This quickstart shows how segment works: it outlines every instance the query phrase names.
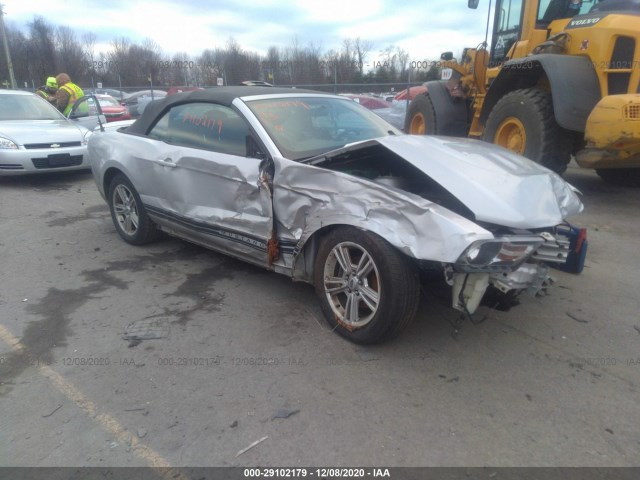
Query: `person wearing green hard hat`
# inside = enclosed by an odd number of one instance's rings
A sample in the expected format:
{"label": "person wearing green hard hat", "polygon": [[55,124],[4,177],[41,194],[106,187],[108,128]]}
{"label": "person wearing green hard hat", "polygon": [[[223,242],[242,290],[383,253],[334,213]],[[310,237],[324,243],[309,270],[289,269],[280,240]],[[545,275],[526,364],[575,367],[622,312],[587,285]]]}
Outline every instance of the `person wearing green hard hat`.
{"label": "person wearing green hard hat", "polygon": [[35,93],[51,103],[56,104],[56,94],[58,89],[58,85],[55,77],[48,77],[45,85],[38,88]]}
{"label": "person wearing green hard hat", "polygon": [[84,96],[83,90],[78,86],[72,82],[68,74],[64,73],[59,73],[55,79],[58,86],[58,90],[56,94],[57,101],[56,104],[57,108],[67,117],[74,104],[80,97]]}

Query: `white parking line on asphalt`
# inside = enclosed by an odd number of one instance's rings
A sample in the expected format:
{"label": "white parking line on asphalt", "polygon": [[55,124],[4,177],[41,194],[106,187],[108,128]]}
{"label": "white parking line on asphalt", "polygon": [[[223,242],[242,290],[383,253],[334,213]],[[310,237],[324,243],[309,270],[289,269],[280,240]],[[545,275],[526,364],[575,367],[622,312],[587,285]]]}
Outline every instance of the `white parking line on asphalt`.
{"label": "white parking line on asphalt", "polygon": [[[114,418],[110,415],[105,413],[98,413],[98,406],[87,398],[84,394],[61,375],[48,366],[39,363],[37,367],[40,374],[49,380],[58,391],[82,410],[90,418],[95,421],[103,428],[123,444],[130,444],[133,453],[158,472],[160,476],[166,479],[189,480],[186,476],[174,470],[170,463],[159,454],[126,431],[124,427]],[[19,339],[12,335],[4,325],[0,324],[0,337],[15,353],[24,353],[26,349]]]}

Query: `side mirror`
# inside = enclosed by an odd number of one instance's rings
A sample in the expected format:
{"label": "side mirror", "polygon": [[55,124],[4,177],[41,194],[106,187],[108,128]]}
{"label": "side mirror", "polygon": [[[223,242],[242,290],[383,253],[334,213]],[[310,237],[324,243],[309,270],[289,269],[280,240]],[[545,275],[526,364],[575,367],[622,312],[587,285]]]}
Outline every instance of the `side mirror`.
{"label": "side mirror", "polygon": [[468,8],[473,9],[477,9],[477,8],[479,4],[479,0],[468,0]]}
{"label": "side mirror", "polygon": [[441,60],[445,61],[449,61],[453,60],[453,52],[445,52],[441,54]]}

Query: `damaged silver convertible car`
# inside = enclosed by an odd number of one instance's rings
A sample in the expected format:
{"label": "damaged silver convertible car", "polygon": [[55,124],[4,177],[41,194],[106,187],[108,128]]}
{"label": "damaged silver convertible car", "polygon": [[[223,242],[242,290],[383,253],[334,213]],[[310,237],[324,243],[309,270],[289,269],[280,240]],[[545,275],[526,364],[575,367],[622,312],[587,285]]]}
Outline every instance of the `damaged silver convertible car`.
{"label": "damaged silver convertible car", "polygon": [[415,316],[419,300],[421,269],[440,269],[453,291],[453,307],[472,314],[488,289],[509,296],[526,290],[535,294],[548,281],[548,262],[565,263],[569,246],[560,228],[566,218],[583,210],[573,188],[551,171],[499,147],[471,140],[405,135],[350,99],[301,90],[255,87],[229,87],[175,95],[149,105],[140,119],[131,126],[92,135],[88,146],[97,186],[109,205],[116,230],[125,241],[138,245],[151,241],[162,231],[314,285],[328,322],[343,336],[357,343],[381,342],[398,334]]}

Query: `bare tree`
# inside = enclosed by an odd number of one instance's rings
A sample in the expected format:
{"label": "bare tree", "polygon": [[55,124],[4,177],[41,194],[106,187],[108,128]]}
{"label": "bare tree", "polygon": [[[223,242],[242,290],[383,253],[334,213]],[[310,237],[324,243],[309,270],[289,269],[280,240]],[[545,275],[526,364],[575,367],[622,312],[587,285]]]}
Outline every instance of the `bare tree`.
{"label": "bare tree", "polygon": [[[16,81],[21,88],[26,82],[28,86],[39,86],[41,79],[33,79],[29,69],[29,55],[28,40],[20,30],[9,25],[5,25],[5,30],[12,59],[13,68]],[[0,56],[0,82],[8,82],[10,77],[5,55],[2,53]],[[3,39],[0,37],[0,53],[4,51]]]}
{"label": "bare tree", "polygon": [[59,26],[56,30],[55,43],[58,60],[58,71],[63,71],[69,74],[74,82],[80,82],[81,77],[84,77],[85,70],[83,63],[83,54],[81,45],[77,40],[74,31],[70,28],[66,26]]}
{"label": "bare tree", "polygon": [[326,83],[326,79],[322,67],[322,53],[320,47],[310,43],[305,52],[305,62],[304,62],[306,74],[309,78],[309,83],[312,84]]}
{"label": "bare tree", "polygon": [[408,78],[407,74],[407,70],[409,63],[409,53],[397,46],[395,57],[396,64],[399,71],[399,76],[398,80],[404,81]]}
{"label": "bare tree", "polygon": [[91,33],[87,33],[82,36],[82,49],[84,68],[85,75],[93,79],[96,75],[97,57],[95,50],[96,41],[97,39],[95,34]]}
{"label": "bare tree", "polygon": [[284,80],[281,75],[281,59],[280,52],[278,48],[274,46],[270,46],[268,49],[266,58],[263,62],[263,70],[268,82],[276,84],[276,82],[280,83],[284,83]]}
{"label": "bare tree", "polygon": [[364,66],[368,53],[372,50],[373,44],[371,41],[363,40],[358,36],[353,42],[355,53],[360,74],[362,77],[364,74]]}
{"label": "bare tree", "polygon": [[198,58],[197,61],[200,66],[200,73],[199,84],[210,86],[216,85],[217,78],[222,76],[222,66],[218,62],[216,51],[207,48]]}
{"label": "bare tree", "polygon": [[[53,26],[37,15],[28,27],[26,36],[18,29],[8,29],[17,77],[21,79],[37,79],[38,85],[46,77],[65,69],[73,78],[88,84],[100,81],[109,85],[120,85],[124,87],[147,87],[151,78],[154,86],[189,85],[216,85],[218,77],[224,77],[226,85],[234,85],[246,80],[266,80],[278,85],[320,85],[330,83],[396,82],[406,79],[409,58],[408,53],[392,44],[380,52],[380,60],[373,61],[373,71],[365,72],[365,65],[373,46],[372,42],[361,38],[345,39],[338,50],[323,51],[322,47],[312,43],[303,47],[295,36],[289,45],[283,48],[270,46],[265,56],[243,49],[236,39],[230,37],[224,48],[207,49],[194,58],[185,53],[165,53],[156,42],[148,38],[139,44],[124,37],[114,38],[105,52],[96,52],[97,36],[92,33],[84,34],[78,42],[76,32],[65,26]],[[5,75],[6,67],[4,60],[0,59],[0,76]],[[436,75],[434,72],[419,72],[421,76]]]}
{"label": "bare tree", "polygon": [[41,82],[49,76],[59,73],[57,66],[56,50],[54,44],[54,28],[41,17],[36,16],[33,21],[28,25],[29,33],[29,39],[27,44],[28,54],[28,62],[31,76],[37,81]]}
{"label": "bare tree", "polygon": [[136,85],[134,77],[132,74],[133,69],[128,65],[129,61],[129,51],[131,47],[131,43],[129,39],[125,37],[120,37],[115,39],[111,43],[111,49],[107,54],[105,63],[98,62],[98,66],[111,80],[120,82],[124,85]]}

